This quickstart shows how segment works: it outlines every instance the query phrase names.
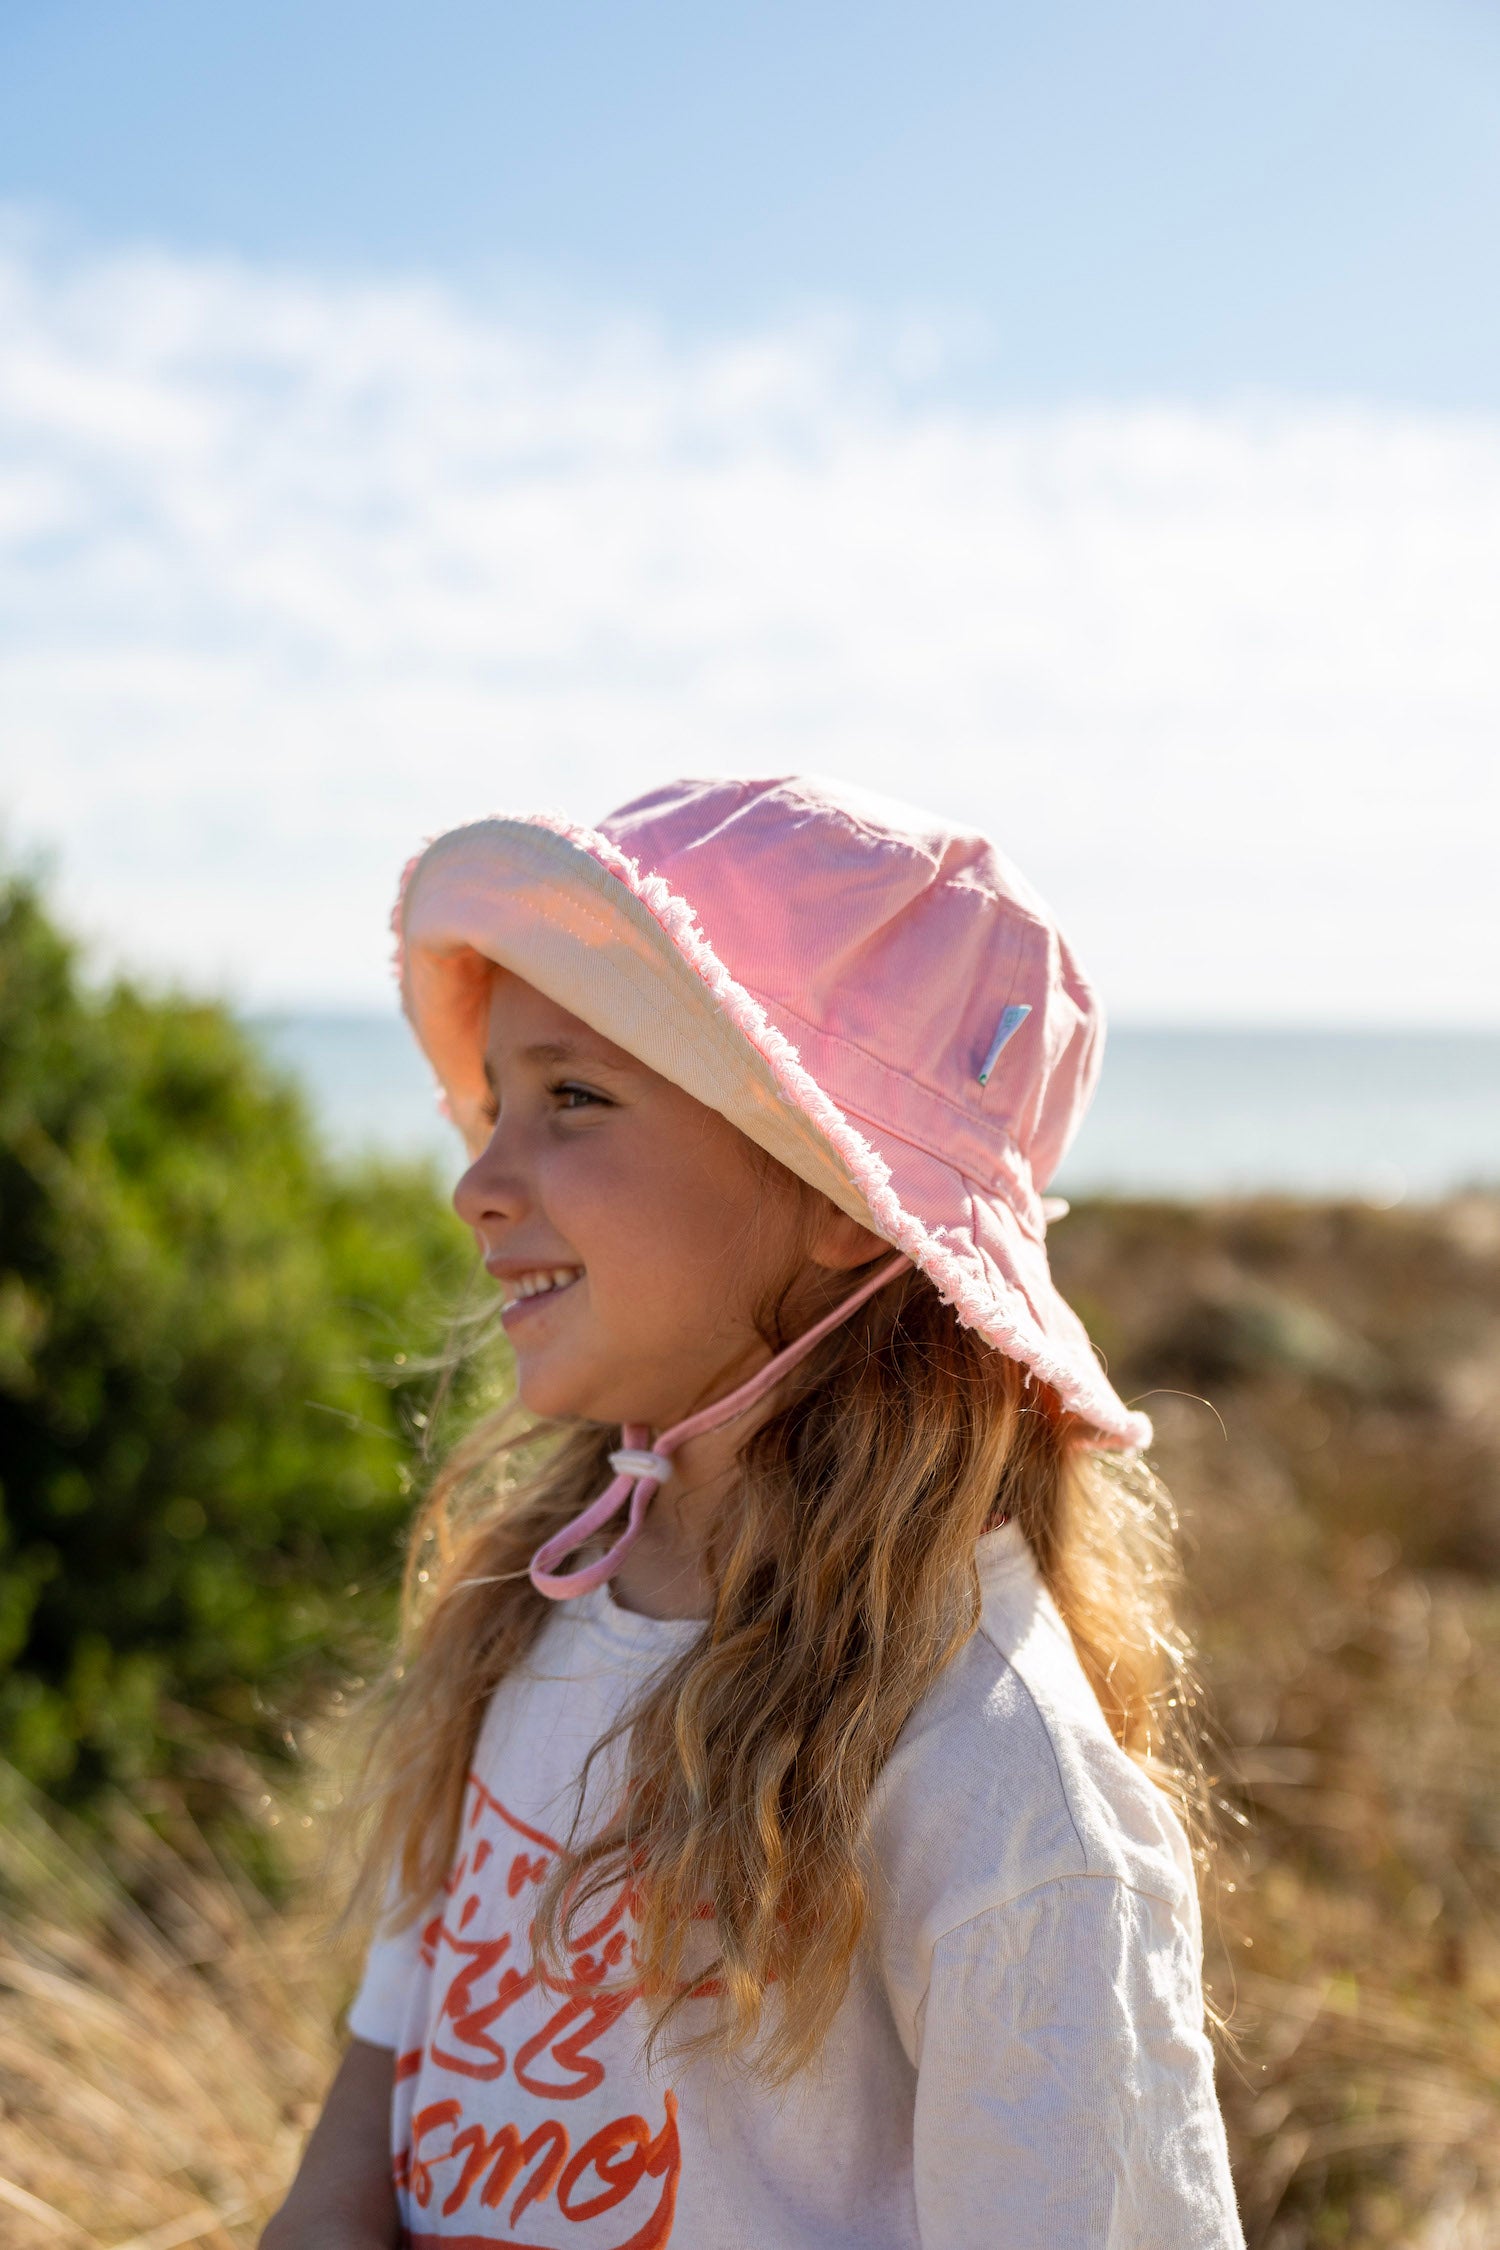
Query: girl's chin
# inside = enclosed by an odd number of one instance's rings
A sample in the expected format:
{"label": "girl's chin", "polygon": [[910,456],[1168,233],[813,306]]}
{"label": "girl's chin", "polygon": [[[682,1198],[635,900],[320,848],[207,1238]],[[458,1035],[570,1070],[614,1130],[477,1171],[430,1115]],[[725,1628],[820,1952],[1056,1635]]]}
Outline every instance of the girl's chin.
{"label": "girl's chin", "polygon": [[543,1351],[517,1348],[514,1353],[514,1391],[524,1410],[545,1420],[570,1419],[620,1428],[627,1421],[650,1421],[649,1409],[643,1414],[636,1397],[637,1385],[622,1380],[619,1371],[597,1365],[587,1366],[573,1355]]}
{"label": "girl's chin", "polygon": [[531,1353],[519,1347],[514,1354],[516,1396],[526,1411],[546,1420],[567,1418],[606,1422],[616,1418],[596,1406],[596,1388],[582,1367],[564,1364],[563,1355],[540,1350]]}
{"label": "girl's chin", "polygon": [[584,1410],[579,1403],[576,1386],[560,1379],[555,1369],[527,1369],[517,1354],[515,1381],[516,1395],[522,1407],[529,1413],[544,1419],[570,1418],[583,1415]]}

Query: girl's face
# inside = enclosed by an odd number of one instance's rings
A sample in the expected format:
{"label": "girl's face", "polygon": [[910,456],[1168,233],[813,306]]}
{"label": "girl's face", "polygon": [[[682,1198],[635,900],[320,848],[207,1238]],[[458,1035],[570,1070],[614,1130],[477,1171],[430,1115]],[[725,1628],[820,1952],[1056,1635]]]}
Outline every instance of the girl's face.
{"label": "girl's face", "polygon": [[838,1294],[829,1284],[885,1246],[829,1204],[808,1242],[805,1204],[736,1128],[507,971],[495,971],[485,1062],[492,1098],[493,1136],[458,1185],[453,1200],[505,1294],[504,1325],[514,1350],[519,1395],[536,1414],[665,1428],[746,1377],[770,1356],[753,1319],[768,1293],[805,1260],[811,1316]]}

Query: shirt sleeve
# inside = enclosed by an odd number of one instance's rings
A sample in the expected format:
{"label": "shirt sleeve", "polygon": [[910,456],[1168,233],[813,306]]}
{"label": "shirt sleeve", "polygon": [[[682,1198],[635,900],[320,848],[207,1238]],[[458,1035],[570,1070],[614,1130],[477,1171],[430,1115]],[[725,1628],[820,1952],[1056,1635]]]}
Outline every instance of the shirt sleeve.
{"label": "shirt sleeve", "polygon": [[400,1930],[375,1936],[368,1950],[361,1982],[347,2017],[348,2028],[355,2037],[376,2045],[400,2049],[408,2004],[420,1967],[423,1922],[420,1917]]}
{"label": "shirt sleeve", "polygon": [[1197,1931],[1168,1903],[1105,1875],[1054,1880],[959,1926],[936,1943],[920,2027],[915,2128],[915,2183],[921,2250],[1244,2250],[1203,2015]]}

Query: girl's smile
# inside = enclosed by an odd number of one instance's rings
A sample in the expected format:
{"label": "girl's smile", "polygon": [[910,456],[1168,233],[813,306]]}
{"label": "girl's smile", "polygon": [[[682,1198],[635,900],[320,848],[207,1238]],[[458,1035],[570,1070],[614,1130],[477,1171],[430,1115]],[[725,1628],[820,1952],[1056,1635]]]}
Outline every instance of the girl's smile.
{"label": "girl's smile", "polygon": [[506,1261],[486,1258],[486,1267],[501,1284],[504,1295],[503,1322],[509,1334],[514,1319],[539,1308],[539,1299],[554,1298],[583,1278],[582,1267],[559,1267],[548,1269],[523,1269],[515,1274],[506,1270]]}

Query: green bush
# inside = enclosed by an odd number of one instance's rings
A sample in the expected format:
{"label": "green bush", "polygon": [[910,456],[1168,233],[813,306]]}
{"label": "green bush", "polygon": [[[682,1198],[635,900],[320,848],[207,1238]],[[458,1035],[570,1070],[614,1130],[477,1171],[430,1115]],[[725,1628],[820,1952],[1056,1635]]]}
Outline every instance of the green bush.
{"label": "green bush", "polygon": [[338,1170],[321,1154],[301,1104],[222,1008],[116,985],[92,989],[29,878],[0,878],[0,1754],[53,1793],[83,1799],[102,1784],[191,1766],[198,1736],[271,1748],[291,1698],[346,1663],[388,1616],[411,1480],[411,1433],[425,1394],[392,1374],[433,1346],[472,1265],[466,1239],[426,1169],[368,1165]]}

